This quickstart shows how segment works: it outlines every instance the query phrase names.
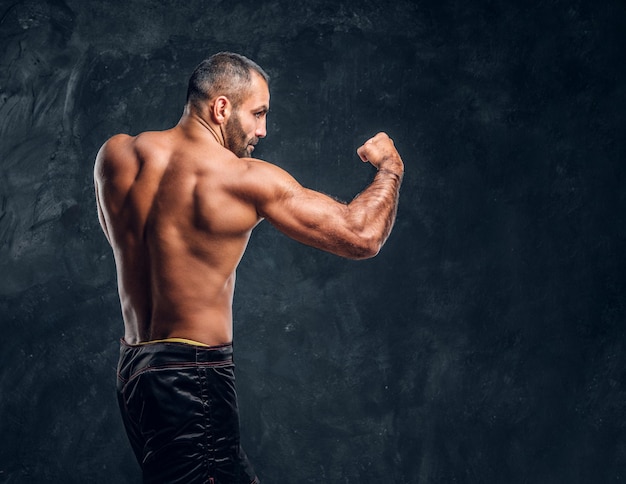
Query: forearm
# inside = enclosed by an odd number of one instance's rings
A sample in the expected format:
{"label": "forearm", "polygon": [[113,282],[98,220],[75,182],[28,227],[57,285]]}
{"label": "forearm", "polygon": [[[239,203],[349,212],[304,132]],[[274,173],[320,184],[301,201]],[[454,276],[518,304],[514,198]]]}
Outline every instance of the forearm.
{"label": "forearm", "polygon": [[370,185],[353,200],[347,207],[349,211],[348,216],[354,233],[360,238],[368,253],[367,258],[376,255],[389,236],[396,218],[400,188],[403,176],[403,171],[381,168]]}

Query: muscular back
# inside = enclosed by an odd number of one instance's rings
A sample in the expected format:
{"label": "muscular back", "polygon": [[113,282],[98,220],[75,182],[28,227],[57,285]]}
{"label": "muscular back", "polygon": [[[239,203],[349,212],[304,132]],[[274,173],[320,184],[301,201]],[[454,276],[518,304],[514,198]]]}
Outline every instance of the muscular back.
{"label": "muscular back", "polygon": [[[127,343],[172,337],[185,338],[209,344],[220,344],[232,341],[232,303],[236,269],[255,225],[264,218],[285,234],[300,242],[340,256],[357,259],[375,256],[388,237],[394,222],[403,170],[403,163],[390,138],[384,133],[377,134],[356,151],[362,161],[370,163],[379,170],[372,183],[348,204],[341,203],[323,194],[304,188],[285,171],[272,164],[249,158],[240,158],[220,143],[215,131],[226,122],[227,116],[215,111],[211,119],[221,121],[212,127],[207,117],[187,109],[178,125],[169,131],[144,133],[136,137],[121,135],[111,138],[98,153],[94,173],[99,219],[114,252]],[[243,133],[249,132],[246,143],[253,143],[265,135],[265,117],[269,103],[268,86],[257,79],[257,86],[236,114]],[[222,106],[224,114],[230,109],[227,100]],[[243,146],[248,154],[254,148],[248,144]]]}
{"label": "muscular back", "polygon": [[251,160],[241,159],[212,141],[177,126],[169,131],[144,133],[136,137],[118,135],[107,142],[98,155],[95,172],[97,198],[101,223],[114,252],[117,267],[119,291],[125,325],[125,339],[130,343],[170,337],[183,337],[211,344],[226,343],[232,341],[232,302],[236,267],[242,256],[252,229],[260,220],[254,205],[240,195],[240,182],[248,170]]}

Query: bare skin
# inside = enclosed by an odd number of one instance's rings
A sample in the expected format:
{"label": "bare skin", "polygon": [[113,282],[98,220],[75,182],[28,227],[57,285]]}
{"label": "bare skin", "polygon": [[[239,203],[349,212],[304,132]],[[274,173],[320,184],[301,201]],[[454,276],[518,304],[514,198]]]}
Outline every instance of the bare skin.
{"label": "bare skin", "polygon": [[390,138],[384,133],[377,134],[357,150],[359,157],[377,168],[378,172],[371,184],[348,205],[305,188],[286,172],[275,165],[249,157],[259,139],[266,136],[266,118],[270,98],[267,83],[255,72],[250,94],[236,109],[224,95],[213,99],[199,111],[187,106],[179,123],[172,129],[160,132],[146,132],[136,136],[116,135],[104,144],[97,156],[94,173],[99,219],[104,232],[113,249],[117,268],[119,292],[125,326],[125,340],[130,344],[173,337],[188,339],[210,345],[229,344],[233,339],[232,306],[236,271],[253,229],[263,218],[284,233],[303,243],[347,258],[360,259],[376,255],[388,237],[394,222],[403,170],[403,163]]}

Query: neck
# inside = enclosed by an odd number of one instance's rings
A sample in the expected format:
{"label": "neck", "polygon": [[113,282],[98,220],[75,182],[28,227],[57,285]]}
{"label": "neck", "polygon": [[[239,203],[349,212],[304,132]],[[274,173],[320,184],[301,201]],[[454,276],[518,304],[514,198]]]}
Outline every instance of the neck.
{"label": "neck", "polygon": [[218,127],[220,128],[221,140],[220,138],[215,130],[211,125],[207,123],[206,127],[210,132],[218,143],[223,146],[225,146],[225,141],[221,127],[221,125]]}
{"label": "neck", "polygon": [[205,118],[202,114],[190,109],[186,107],[182,117],[178,124],[183,127],[187,128],[195,126],[196,127],[200,126],[204,130],[208,131],[218,144],[225,147],[225,137],[221,125],[214,124]]}

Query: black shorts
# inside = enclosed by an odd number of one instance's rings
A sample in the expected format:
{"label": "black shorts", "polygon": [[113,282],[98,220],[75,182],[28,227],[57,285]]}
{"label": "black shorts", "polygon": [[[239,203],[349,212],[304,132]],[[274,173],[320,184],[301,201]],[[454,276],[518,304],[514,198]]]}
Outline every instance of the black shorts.
{"label": "black shorts", "polygon": [[129,345],[121,340],[117,385],[118,401],[128,437],[142,470],[145,483],[171,483],[250,484],[259,482],[240,444],[238,404],[236,395],[232,345],[207,347],[175,342],[158,342],[139,345]]}

